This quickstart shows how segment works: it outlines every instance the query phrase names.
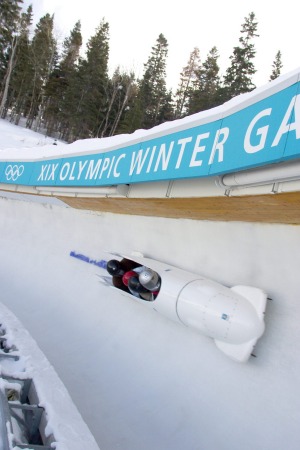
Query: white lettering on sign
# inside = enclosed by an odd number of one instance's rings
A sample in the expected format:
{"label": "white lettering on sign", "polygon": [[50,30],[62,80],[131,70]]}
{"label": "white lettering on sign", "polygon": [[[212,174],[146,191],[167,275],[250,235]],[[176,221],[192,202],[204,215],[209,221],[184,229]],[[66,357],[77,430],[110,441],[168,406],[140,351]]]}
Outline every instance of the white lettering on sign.
{"label": "white lettering on sign", "polygon": [[257,129],[256,134],[256,136],[260,136],[259,144],[255,145],[251,145],[251,136],[254,127],[261,118],[267,116],[271,115],[272,110],[273,109],[269,108],[262,111],[255,116],[250,123],[250,124],[246,132],[244,140],[244,148],[247,153],[255,153],[263,149],[265,145],[268,132],[269,128],[269,126],[265,126]]}
{"label": "white lettering on sign", "polygon": [[102,159],[98,159],[96,166],[94,168],[95,161],[93,160],[90,161],[88,167],[85,177],[85,179],[91,179],[96,178],[98,177],[98,173],[100,169],[102,161]]}
{"label": "white lettering on sign", "polygon": [[59,165],[58,163],[56,164],[50,163],[52,164],[48,164],[42,165],[40,175],[39,175],[37,180],[40,181],[44,181],[55,180],[55,172]]}
{"label": "white lettering on sign", "polygon": [[[277,146],[279,144],[281,137],[285,134],[290,131],[296,131],[296,139],[300,139],[300,95],[298,95],[293,97],[291,101],[284,117],[277,133],[271,147]],[[294,122],[289,123],[293,112],[294,112]]]}
{"label": "white lettering on sign", "polygon": [[118,165],[121,159],[125,158],[127,156],[124,153],[120,155],[117,160],[114,168],[114,172],[113,173],[114,177],[118,177],[120,176],[120,172],[116,171],[118,170]]}
{"label": "white lettering on sign", "polygon": [[200,152],[204,152],[206,148],[206,146],[200,146],[200,142],[202,139],[206,139],[209,137],[210,133],[207,133],[209,132],[198,135],[197,137],[192,156],[189,166],[191,167],[200,166],[202,165],[202,160],[196,160],[197,154]]}
{"label": "white lettering on sign", "polygon": [[211,153],[208,164],[210,165],[213,163],[216,152],[218,151],[218,162],[222,162],[224,159],[224,145],[229,135],[229,129],[228,127],[224,127],[223,129],[217,130]]}
{"label": "white lettering on sign", "polygon": [[[150,158],[146,172],[147,173],[149,173],[151,169],[152,164],[155,154],[156,150],[156,146],[153,146]],[[149,150],[151,149],[149,148],[148,148]]]}
{"label": "white lettering on sign", "polygon": [[81,176],[82,173],[85,167],[88,162],[87,159],[86,162],[85,160],[83,164],[82,161],[79,161],[79,169],[78,173],[77,180],[80,180]]}
{"label": "white lettering on sign", "polygon": [[129,173],[129,175],[132,175],[136,167],[136,174],[140,174],[141,171],[143,167],[147,157],[150,150],[150,147],[148,147],[145,152],[145,155],[143,149],[140,149],[137,153],[137,157],[135,150],[132,154],[131,163]]}
{"label": "white lettering on sign", "polygon": [[64,163],[60,171],[60,180],[65,180],[68,176],[70,168],[70,163],[66,162],[67,163]]}
{"label": "white lettering on sign", "polygon": [[162,144],[160,148],[156,163],[155,165],[154,172],[157,172],[160,163],[162,160],[162,169],[163,171],[167,170],[169,162],[173,148],[174,144],[174,141],[171,141],[169,149],[167,155],[166,152],[166,144]]}
{"label": "white lettering on sign", "polygon": [[186,144],[192,141],[192,137],[188,137],[183,139],[178,140],[178,144],[180,144],[180,149],[179,154],[175,168],[177,169],[180,168],[181,163],[184,151],[185,151]]}

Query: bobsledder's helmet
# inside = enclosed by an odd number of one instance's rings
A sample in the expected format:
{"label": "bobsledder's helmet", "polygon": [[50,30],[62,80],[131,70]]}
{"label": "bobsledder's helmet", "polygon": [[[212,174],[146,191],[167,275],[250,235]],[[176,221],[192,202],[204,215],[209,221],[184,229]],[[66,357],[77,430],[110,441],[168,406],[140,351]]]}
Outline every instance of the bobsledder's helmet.
{"label": "bobsledder's helmet", "polygon": [[151,291],[156,291],[159,289],[160,285],[160,278],[158,274],[154,271],[151,269],[147,268],[140,273],[139,278],[140,283],[147,289]]}
{"label": "bobsledder's helmet", "polygon": [[129,278],[128,282],[128,286],[129,290],[141,294],[148,292],[146,288],[139,282],[139,280],[138,276],[133,276]]}
{"label": "bobsledder's helmet", "polygon": [[115,276],[121,276],[125,273],[124,272],[122,269],[120,262],[117,260],[109,260],[107,263],[107,270],[110,275]]}
{"label": "bobsledder's helmet", "polygon": [[122,280],[125,286],[128,286],[129,279],[132,277],[136,277],[137,279],[138,275],[136,272],[132,271],[128,271],[127,273],[126,271],[122,278]]}

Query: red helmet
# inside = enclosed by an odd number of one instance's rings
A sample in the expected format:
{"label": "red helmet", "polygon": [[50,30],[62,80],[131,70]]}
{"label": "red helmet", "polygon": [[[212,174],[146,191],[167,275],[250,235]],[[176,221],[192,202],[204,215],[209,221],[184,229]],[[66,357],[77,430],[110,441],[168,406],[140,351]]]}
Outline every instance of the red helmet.
{"label": "red helmet", "polygon": [[129,271],[127,272],[123,275],[122,280],[124,284],[124,285],[128,286],[129,279],[132,277],[138,277],[138,274],[136,272],[132,271]]}

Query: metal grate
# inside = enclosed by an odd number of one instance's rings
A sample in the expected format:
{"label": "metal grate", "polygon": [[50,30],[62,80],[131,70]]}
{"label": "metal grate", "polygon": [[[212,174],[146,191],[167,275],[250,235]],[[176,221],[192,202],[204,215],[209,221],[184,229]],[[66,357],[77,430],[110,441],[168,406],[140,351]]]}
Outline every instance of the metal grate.
{"label": "metal grate", "polygon": [[[8,385],[2,391],[0,388],[0,435],[3,441],[1,449],[6,450],[10,450],[11,446],[8,437],[8,433],[12,434],[11,443],[21,449],[42,450],[52,450],[56,447],[44,445],[40,432],[40,428],[41,420],[45,409],[35,404],[31,404],[29,398],[31,389],[35,390],[31,379],[27,378],[26,379],[20,378],[14,375],[2,372],[0,378],[7,381]],[[14,346],[10,347],[6,345],[6,340],[5,333],[0,328],[0,359],[11,359],[18,360],[20,356],[17,354],[17,350]],[[18,435],[22,436],[21,440],[25,442],[17,442],[14,433],[14,427],[18,427]]]}

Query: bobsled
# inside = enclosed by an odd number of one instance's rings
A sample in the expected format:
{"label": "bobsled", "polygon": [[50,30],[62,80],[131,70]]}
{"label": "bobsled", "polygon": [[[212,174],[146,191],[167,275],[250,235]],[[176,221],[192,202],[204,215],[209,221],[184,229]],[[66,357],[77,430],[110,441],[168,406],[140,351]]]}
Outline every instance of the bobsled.
{"label": "bobsled", "polygon": [[[135,252],[128,256],[110,252],[111,258],[128,259],[157,272],[161,279],[161,285],[157,297],[152,301],[146,301],[124,291],[120,291],[123,295],[127,296],[144,305],[153,309],[165,317],[203,334],[213,339],[216,345],[225,355],[238,362],[246,362],[252,353],[258,339],[263,335],[265,328],[264,317],[268,295],[262,289],[243,285],[228,287],[205,277],[147,257],[139,253]],[[108,277],[103,276],[102,281],[108,284]]]}

